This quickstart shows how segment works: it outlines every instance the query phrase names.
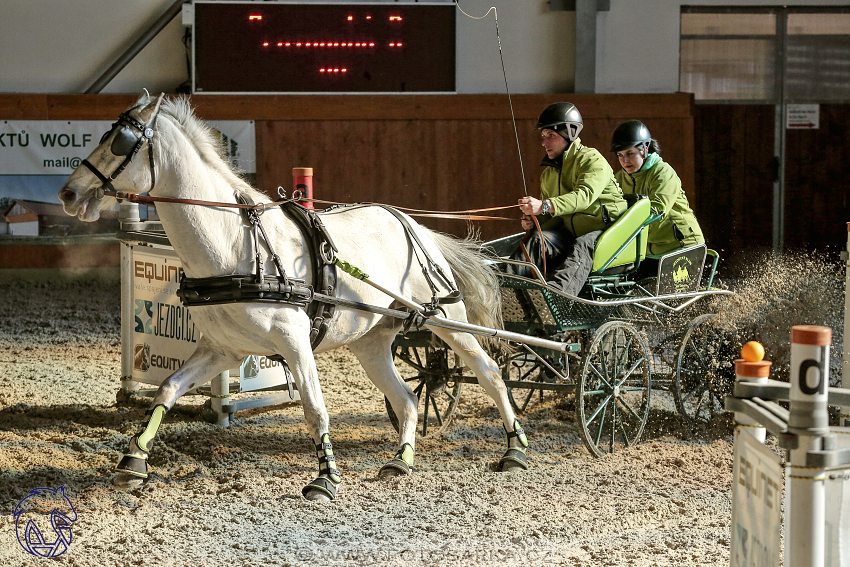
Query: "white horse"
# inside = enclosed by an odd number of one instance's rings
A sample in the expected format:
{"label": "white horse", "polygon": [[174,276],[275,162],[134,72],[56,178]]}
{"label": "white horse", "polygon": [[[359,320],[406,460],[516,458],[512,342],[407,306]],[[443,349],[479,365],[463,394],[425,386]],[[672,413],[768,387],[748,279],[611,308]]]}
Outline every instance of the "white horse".
{"label": "white horse", "polygon": [[[186,98],[173,100],[144,96],[120,117],[86,161],[74,171],[58,194],[67,214],[92,222],[113,199],[104,195],[104,189],[137,194],[146,191],[158,198],[229,203],[263,203],[269,199],[252,188],[231,169],[209,127],[195,116]],[[160,386],[152,402],[148,420],[131,440],[129,450],[117,467],[116,486],[137,485],[146,479],[150,444],[164,416],[184,393],[205,383],[223,371],[237,367],[246,355],[281,355],[289,364],[302,401],[305,418],[319,458],[319,476],[303,488],[304,497],[316,500],[333,500],[341,477],[335,465],[329,434],[329,424],[310,341],[311,322],[303,305],[241,302],[191,307],[192,319],[203,334],[193,355]],[[380,206],[336,208],[319,215],[338,248],[337,257],[359,268],[393,294],[421,303],[435,296],[431,286],[440,283],[440,294],[448,294],[456,281],[465,301],[442,305],[447,318],[493,327],[499,325],[499,295],[495,277],[471,243],[435,233],[405,218],[439,269],[429,268],[427,279],[417,260],[423,253],[410,239],[398,218]],[[261,211],[261,221],[269,237],[257,246],[255,233],[244,209],[162,201],[156,210],[189,279],[257,273],[257,258],[266,277],[280,277],[274,255],[288,278],[302,280],[313,287],[309,247],[294,220],[278,206]],[[409,473],[413,465],[418,400],[394,368],[391,345],[402,323],[401,319],[338,305],[316,353],[347,345],[400,418],[399,453],[380,470],[379,477]],[[429,326],[464,361],[499,408],[509,447],[500,462],[500,470],[525,469],[527,440],[510,406],[498,366],[470,333]],[[346,273],[338,273],[337,296],[377,307],[398,309],[401,305],[390,296]],[[439,268],[448,276],[440,280]]]}

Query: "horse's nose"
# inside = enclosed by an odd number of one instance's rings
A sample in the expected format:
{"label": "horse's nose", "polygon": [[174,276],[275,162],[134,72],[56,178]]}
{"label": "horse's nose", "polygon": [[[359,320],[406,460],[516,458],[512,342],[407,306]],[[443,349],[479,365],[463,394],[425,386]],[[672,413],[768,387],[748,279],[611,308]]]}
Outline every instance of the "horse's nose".
{"label": "horse's nose", "polygon": [[59,191],[59,199],[64,203],[68,203],[73,202],[76,198],[76,192],[70,189],[64,189]]}

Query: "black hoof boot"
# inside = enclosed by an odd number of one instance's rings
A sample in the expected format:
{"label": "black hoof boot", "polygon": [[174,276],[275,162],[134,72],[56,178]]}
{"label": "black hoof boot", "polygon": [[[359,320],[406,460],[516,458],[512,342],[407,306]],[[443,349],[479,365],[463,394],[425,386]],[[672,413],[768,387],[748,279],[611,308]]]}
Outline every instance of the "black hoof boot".
{"label": "black hoof boot", "polygon": [[[524,431],[521,427],[518,420],[514,419],[513,430],[508,432],[505,427],[506,435],[506,441],[508,445],[508,449],[498,463],[498,471],[524,470],[528,470],[528,462],[526,452],[528,446],[528,442]],[[522,447],[511,447],[511,439],[517,439]]]}
{"label": "black hoof boot", "polygon": [[386,464],[380,469],[378,474],[379,478],[384,479],[412,474],[413,470],[414,451],[410,444],[405,443],[402,447],[396,454],[393,459]]}
{"label": "black hoof boot", "polygon": [[498,466],[498,470],[504,472],[514,470],[528,470],[528,463],[526,454],[523,449],[515,448],[509,448],[500,460]]}
{"label": "black hoof boot", "polygon": [[319,476],[314,480],[302,489],[302,494],[306,499],[314,501],[331,501],[335,499],[336,494],[336,490],[341,481],[341,472],[335,468],[335,457],[333,453],[332,445],[328,433],[321,436],[322,442],[315,445],[319,462]]}
{"label": "black hoof boot", "polygon": [[133,437],[130,444],[130,452],[125,454],[115,469],[117,476],[113,479],[113,483],[116,487],[123,488],[129,488],[140,485],[149,478],[147,458],[149,454],[138,447],[137,438]]}
{"label": "black hoof boot", "polygon": [[302,495],[305,499],[313,501],[331,501],[335,499],[336,493],[337,483],[335,483],[329,478],[323,476],[319,476],[302,489]]}

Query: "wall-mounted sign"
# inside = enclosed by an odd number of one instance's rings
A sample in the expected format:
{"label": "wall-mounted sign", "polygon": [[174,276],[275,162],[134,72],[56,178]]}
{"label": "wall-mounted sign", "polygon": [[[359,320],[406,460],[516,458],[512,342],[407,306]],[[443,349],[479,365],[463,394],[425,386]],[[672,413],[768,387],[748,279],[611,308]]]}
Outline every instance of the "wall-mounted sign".
{"label": "wall-mounted sign", "polygon": [[786,129],[819,129],[819,104],[788,104],[786,107]]}
{"label": "wall-mounted sign", "polygon": [[[2,120],[0,124],[0,175],[57,175],[68,176],[97,146],[103,134],[111,129],[112,121],[59,121],[53,120],[33,121]],[[211,123],[228,155],[240,169],[248,173],[256,173],[255,127],[253,121],[216,121]]]}

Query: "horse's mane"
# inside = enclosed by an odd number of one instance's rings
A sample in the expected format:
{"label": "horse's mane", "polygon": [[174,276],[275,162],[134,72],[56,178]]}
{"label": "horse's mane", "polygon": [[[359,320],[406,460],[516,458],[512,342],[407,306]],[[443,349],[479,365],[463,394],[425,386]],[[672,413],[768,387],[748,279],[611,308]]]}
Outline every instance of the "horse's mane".
{"label": "horse's mane", "polygon": [[[235,192],[247,197],[253,202],[267,198],[254,188],[241,176],[242,172],[237,169],[227,157],[225,147],[221,139],[209,125],[195,115],[194,110],[187,96],[180,96],[174,99],[164,99],[160,108],[160,112],[165,114],[178,124],[184,133],[197,150],[202,160],[219,173],[233,188]],[[147,101],[148,97],[142,97],[137,104]]]}

